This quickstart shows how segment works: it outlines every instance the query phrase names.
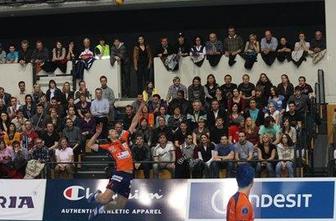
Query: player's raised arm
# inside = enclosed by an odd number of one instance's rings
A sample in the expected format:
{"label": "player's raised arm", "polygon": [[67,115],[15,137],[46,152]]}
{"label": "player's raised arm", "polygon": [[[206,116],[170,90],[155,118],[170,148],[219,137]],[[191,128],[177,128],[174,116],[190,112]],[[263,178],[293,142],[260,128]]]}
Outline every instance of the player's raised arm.
{"label": "player's raised arm", "polygon": [[133,134],[137,125],[139,121],[139,117],[141,112],[142,112],[142,110],[145,105],[145,104],[143,101],[139,107],[137,112],[133,118],[130,126],[128,130],[131,133],[129,134]]}
{"label": "player's raised arm", "polygon": [[96,132],[95,133],[87,143],[87,147],[96,151],[98,151],[98,145],[96,145],[96,142],[98,138],[101,133],[103,128],[103,124],[102,123],[98,123],[100,124],[97,124],[96,128]]}

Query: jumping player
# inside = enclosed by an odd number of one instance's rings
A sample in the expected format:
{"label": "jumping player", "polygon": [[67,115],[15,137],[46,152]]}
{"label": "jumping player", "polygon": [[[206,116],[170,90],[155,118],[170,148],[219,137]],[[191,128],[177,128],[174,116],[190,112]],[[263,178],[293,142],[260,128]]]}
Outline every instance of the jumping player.
{"label": "jumping player", "polygon": [[[130,190],[130,186],[133,175],[134,164],[130,149],[128,145],[128,139],[129,135],[133,133],[138,123],[139,115],[144,105],[145,104],[141,104],[138,111],[134,117],[128,131],[126,131],[119,136],[118,132],[114,129],[109,130],[109,137],[110,143],[101,145],[96,144],[97,139],[102,132],[103,127],[102,123],[98,124],[96,128],[96,133],[92,137],[87,144],[88,147],[96,151],[100,148],[109,151],[109,152],[115,161],[116,167],[110,179],[105,191],[103,193],[99,190],[98,190],[88,198],[89,203],[96,203],[97,205],[93,212],[89,216],[89,220],[91,220],[99,214],[103,213],[107,210],[122,209],[126,204],[129,196]],[[117,194],[116,198],[113,196]]]}
{"label": "jumping player", "polygon": [[255,174],[254,170],[248,163],[239,165],[237,172],[236,179],[239,187],[238,192],[231,197],[227,206],[227,221],[254,221],[254,215],[253,208],[248,198],[252,187]]}

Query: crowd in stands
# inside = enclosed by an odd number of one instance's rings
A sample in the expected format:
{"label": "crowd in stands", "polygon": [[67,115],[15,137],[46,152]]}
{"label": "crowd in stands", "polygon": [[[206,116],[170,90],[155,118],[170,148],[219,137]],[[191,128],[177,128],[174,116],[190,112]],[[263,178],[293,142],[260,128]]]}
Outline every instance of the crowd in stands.
{"label": "crowd in stands", "polygon": [[[136,129],[129,141],[132,151],[136,169],[142,169],[146,178],[150,177],[150,172],[152,168],[154,177],[158,177],[161,170],[166,169],[176,178],[201,177],[218,178],[220,169],[225,168],[229,177],[234,173],[236,165],[243,162],[251,164],[260,176],[265,170],[269,176],[281,176],[285,170],[290,177],[294,176],[296,158],[301,158],[306,147],[300,141],[302,137],[302,130],[305,126],[305,116],[312,110],[310,97],[314,96],[312,87],[307,83],[304,76],[299,77],[297,86],[292,85],[285,73],[281,77],[281,82],[277,85],[269,79],[263,72],[256,84],[251,82],[248,74],[243,75],[242,82],[233,83],[230,74],[223,77],[224,82],[221,86],[212,74],[208,75],[207,82],[203,85],[199,77],[195,77],[189,86],[181,84],[179,77],[175,77],[168,89],[167,98],[162,98],[152,82],[146,83],[145,88],[131,105],[126,106],[124,115],[114,108],[115,99],[113,89],[107,86],[108,79],[104,76],[99,77],[101,86],[94,91],[88,91],[84,81],[80,81],[78,91],[71,91],[68,81],[59,89],[55,80],[50,80],[48,91],[42,91],[39,85],[35,83],[33,91],[26,90],[25,82],[18,82],[18,92],[12,95],[7,93],[4,86],[0,87],[0,130],[1,134],[0,145],[0,176],[17,178],[39,176],[43,167],[49,167],[55,171],[55,177],[71,178],[76,168],[70,163],[81,160],[79,156],[85,154],[85,143],[95,132],[97,123],[103,123],[103,131],[100,136],[100,140],[107,139],[108,129],[113,127],[120,136],[134,123],[134,117],[137,112]],[[227,56],[232,56],[229,62],[234,63],[234,56],[240,53],[230,51]],[[141,161],[156,161],[155,165]],[[52,166],[49,162],[56,162],[56,166]],[[223,45],[229,44],[231,37]],[[266,40],[262,45],[271,43]],[[213,53],[214,59],[219,54]]]}

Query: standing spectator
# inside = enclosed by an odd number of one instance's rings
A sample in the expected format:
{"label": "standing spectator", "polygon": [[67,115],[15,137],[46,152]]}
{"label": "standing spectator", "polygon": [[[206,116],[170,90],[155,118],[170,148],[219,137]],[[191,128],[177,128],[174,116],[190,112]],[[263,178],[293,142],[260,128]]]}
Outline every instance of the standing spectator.
{"label": "standing spectator", "polygon": [[205,99],[206,97],[211,98],[209,94],[208,93],[207,88],[201,85],[201,78],[197,76],[195,78],[194,76],[192,83],[188,88],[188,100],[191,102],[198,100],[202,102],[203,105],[205,103]]}
{"label": "standing spectator", "polygon": [[189,55],[190,50],[190,46],[186,40],[184,35],[183,33],[179,33],[178,36],[177,42],[174,49],[176,54],[180,57],[185,57]]}
{"label": "standing spectator", "polygon": [[132,149],[133,160],[135,161],[135,169],[138,170],[143,170],[145,179],[149,179],[150,175],[150,168],[151,168],[149,163],[138,163],[136,162],[143,161],[150,161],[151,159],[151,155],[149,146],[145,143],[143,138],[141,135],[137,135],[136,138],[135,144],[133,145],[131,149]]}
{"label": "standing spectator", "polygon": [[[48,63],[49,59],[49,53],[48,49],[44,47],[43,43],[39,40],[36,43],[36,47],[34,51],[32,53],[31,62],[34,66],[35,75],[36,74],[37,74],[42,70],[49,72],[50,65],[49,67]],[[45,65],[46,63],[47,65]]]}
{"label": "standing spectator", "polygon": [[287,75],[286,74],[282,74],[284,75],[281,75],[281,83],[278,84],[277,88],[278,94],[284,96],[284,101],[286,104],[290,96],[294,94],[294,87],[292,83],[290,81]]}
{"label": "standing spectator", "polygon": [[257,40],[257,36],[254,34],[250,34],[249,36],[249,40],[246,42],[244,52],[243,57],[245,60],[245,62],[244,67],[249,70],[252,69],[253,66],[256,61],[257,63],[257,58],[258,54],[260,51],[260,46],[258,41]]}
{"label": "standing spectator", "polygon": [[94,52],[96,57],[94,58],[99,59],[109,59],[110,57],[110,48],[108,44],[106,44],[105,39],[101,37],[99,39],[99,43],[95,48]]}
{"label": "standing spectator", "polygon": [[313,90],[311,86],[307,83],[306,82],[306,78],[304,76],[300,76],[298,79],[299,83],[297,87],[301,90],[301,93],[306,95],[310,97],[314,96],[313,95]]}
{"label": "standing spectator", "polygon": [[196,36],[194,39],[193,44],[194,44],[190,50],[190,56],[193,63],[199,67],[201,67],[204,61],[206,54],[206,49],[200,36]]}
{"label": "standing spectator", "polygon": [[279,144],[277,146],[278,159],[281,160],[277,163],[276,168],[276,177],[280,177],[281,173],[281,171],[287,169],[289,178],[290,177],[294,177],[294,165],[293,161],[295,160],[294,155],[294,145],[291,139],[287,134],[283,134]]}
{"label": "standing spectator", "polygon": [[21,65],[23,65],[27,64],[31,62],[32,55],[32,51],[29,46],[29,42],[26,40],[22,40],[21,43],[21,47],[19,51],[19,56],[18,60]]}
{"label": "standing spectator", "polygon": [[255,86],[254,84],[250,82],[250,76],[248,74],[244,74],[242,77],[242,81],[243,81],[240,85],[239,83],[238,89],[242,97],[245,101],[247,101],[255,96]]}
{"label": "standing spectator", "polygon": [[196,163],[193,169],[193,178],[203,178],[201,177],[209,178],[211,174],[210,173],[210,166],[212,161],[213,161],[215,146],[210,142],[209,137],[208,135],[204,134],[201,136],[201,140],[194,153],[194,159],[196,159]]}
{"label": "standing spectator", "polygon": [[47,100],[48,102],[53,98],[55,97],[57,101],[57,102],[61,102],[62,100],[62,93],[60,89],[56,87],[58,86],[57,85],[55,81],[54,80],[50,80],[48,86],[49,87],[46,93]]}
{"label": "standing spectator", "polygon": [[172,98],[172,100],[176,98],[177,98],[177,93],[182,90],[184,93],[184,98],[188,98],[187,92],[187,88],[180,82],[180,79],[177,75],[173,80],[173,84],[169,86],[167,94],[166,101],[169,102]]}
{"label": "standing spectator", "polygon": [[208,61],[211,66],[217,66],[220,61],[221,58],[224,50],[223,45],[223,43],[217,39],[217,35],[214,33],[210,33],[209,36],[209,41],[207,41],[205,46],[206,48],[206,53]]}
{"label": "standing spectator", "polygon": [[3,47],[1,43],[0,44],[0,64],[2,64],[6,63],[6,53],[3,49]]}
{"label": "standing spectator", "polygon": [[115,38],[113,42],[113,44],[111,48],[111,53],[110,62],[113,67],[116,61],[120,66],[121,70],[121,74],[122,94],[123,96],[128,97],[130,96],[130,84],[129,86],[130,80],[130,58],[126,47],[124,43],[117,38]]}
{"label": "standing spectator", "polygon": [[9,53],[7,53],[6,59],[6,63],[18,63],[19,56],[18,52],[13,44],[12,43],[9,47]]}
{"label": "standing spectator", "polygon": [[316,31],[315,34],[314,39],[311,40],[310,49],[310,53],[313,58],[313,64],[317,64],[319,61],[323,59],[326,53],[326,42],[321,31]]}
{"label": "standing spectator", "polygon": [[240,36],[236,34],[236,31],[234,27],[229,27],[228,30],[228,37],[224,39],[223,46],[226,58],[227,57],[229,57],[229,66],[235,65],[236,61],[235,59],[238,54],[240,54],[244,49],[244,45],[243,40]]}
{"label": "standing spectator", "polygon": [[292,60],[291,55],[292,50],[291,47],[288,42],[286,38],[284,36],[280,38],[280,42],[277,48],[276,52],[276,56],[279,62],[284,62],[286,59],[289,63]]}
{"label": "standing spectator", "polygon": [[16,95],[15,98],[16,96],[19,105],[24,105],[26,96],[26,95],[30,94],[26,91],[26,86],[24,81],[19,81],[18,83],[19,91]]}
{"label": "standing spectator", "polygon": [[107,99],[102,97],[102,90],[101,88],[97,88],[95,91],[95,100],[92,101],[90,110],[92,114],[95,119],[97,124],[102,123],[103,123],[103,129],[101,134],[103,138],[106,138],[108,133],[107,128],[108,120],[108,116],[110,108],[110,107],[109,103]]}
{"label": "standing spectator", "polygon": [[114,121],[115,115],[115,110],[114,106],[115,100],[115,95],[113,89],[108,86],[107,83],[107,77],[105,76],[101,76],[100,79],[101,86],[102,92],[102,97],[108,100],[109,104],[109,119],[112,121]]}
{"label": "standing spectator", "polygon": [[[93,52],[91,48],[91,42],[89,38],[85,38],[83,41],[83,49],[81,53],[79,55],[79,60],[76,59],[74,69],[74,73],[73,73],[76,78],[82,80],[83,78],[84,73],[84,69],[89,70],[91,67],[94,61],[94,56]],[[69,44],[69,52],[68,57],[73,58],[73,55],[75,55],[74,48],[73,44]],[[71,53],[70,51],[71,49]]]}
{"label": "standing spectator", "polygon": [[151,49],[149,45],[145,40],[144,35],[139,35],[141,36],[138,36],[137,42],[133,50],[133,60],[134,70],[136,71],[137,79],[138,92],[143,90],[143,84],[144,86],[146,82],[152,81],[150,71],[153,61],[153,57]]}
{"label": "standing spectator", "polygon": [[308,54],[310,46],[310,43],[305,41],[305,34],[301,32],[300,34],[299,32],[299,41],[295,43],[294,48],[294,49],[292,52],[292,60],[294,64],[298,67],[302,64],[303,61],[306,61],[306,58]]}
{"label": "standing spectator", "polygon": [[74,170],[73,166],[74,158],[73,149],[68,145],[67,138],[64,137],[60,139],[59,144],[60,142],[60,147],[55,151],[56,161],[57,164],[55,168],[55,178],[71,179],[73,176],[73,170]]}
{"label": "standing spectator", "polygon": [[[159,177],[159,171],[163,169],[166,169],[170,171],[172,175],[172,177],[174,177],[175,167],[175,163],[174,163],[176,159],[175,156],[175,148],[173,144],[169,141],[168,142],[167,137],[163,132],[159,137],[159,143],[153,149],[153,160],[158,163],[153,164],[153,169],[154,177],[157,178]],[[166,162],[164,163],[160,163],[162,162]],[[167,162],[171,162],[170,163],[166,163]]]}
{"label": "standing spectator", "polygon": [[174,49],[168,42],[168,38],[166,37],[162,37],[160,40],[160,45],[156,51],[156,54],[161,60],[168,71],[174,71],[178,70],[179,66],[179,60],[177,55],[174,51]]}
{"label": "standing spectator", "polygon": [[153,95],[158,94],[158,91],[156,87],[155,89],[153,82],[147,82],[144,89],[142,93],[143,95],[143,100],[146,102],[150,101],[151,99],[152,101]]}
{"label": "standing spectator", "polygon": [[274,175],[273,161],[272,163],[271,160],[272,162],[275,158],[276,152],[276,147],[275,145],[271,143],[271,141],[270,137],[266,134],[265,133],[262,137],[262,141],[261,142],[258,146],[258,160],[262,161],[257,163],[256,172],[259,177],[260,177],[262,169],[265,168],[267,169],[268,175],[269,177],[273,177]]}
{"label": "standing spectator", "polygon": [[228,99],[232,97],[233,95],[233,90],[236,89],[237,89],[237,85],[234,83],[232,83],[232,76],[228,74],[226,75],[225,75],[224,79],[224,83],[220,88],[222,91],[223,92],[222,95]]}
{"label": "standing spectator", "polygon": [[58,67],[63,73],[66,73],[67,64],[66,53],[66,49],[65,49],[60,41],[58,41],[56,42],[56,46],[52,51],[52,62],[49,64],[51,65],[50,72],[54,72]]}
{"label": "standing spectator", "polygon": [[272,83],[265,73],[261,73],[258,81],[256,85],[256,87],[257,87],[262,90],[262,94],[266,97],[267,100],[268,98],[271,94],[271,88],[273,85]]}
{"label": "standing spectator", "polygon": [[274,36],[273,38],[272,33],[270,30],[266,30],[265,33],[265,37],[261,39],[261,54],[262,58],[267,65],[272,65],[276,57],[276,50],[278,46],[278,41]]}
{"label": "standing spectator", "polygon": [[227,172],[226,178],[227,177],[231,177],[232,174],[233,162],[230,161],[234,160],[235,153],[234,155],[234,145],[230,143],[228,137],[224,135],[220,139],[220,143],[215,145],[213,160],[210,165],[211,177],[214,178],[219,178],[219,170],[225,168]]}
{"label": "standing spectator", "polygon": [[250,142],[246,140],[246,137],[245,132],[239,132],[239,140],[235,145],[235,159],[239,161],[248,161],[252,160],[253,156],[253,144]]}

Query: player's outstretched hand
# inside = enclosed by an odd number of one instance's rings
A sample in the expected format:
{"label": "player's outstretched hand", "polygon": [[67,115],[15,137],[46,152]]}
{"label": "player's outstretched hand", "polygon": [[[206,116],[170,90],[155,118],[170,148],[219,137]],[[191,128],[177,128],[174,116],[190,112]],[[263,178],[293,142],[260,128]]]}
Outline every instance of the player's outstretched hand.
{"label": "player's outstretched hand", "polygon": [[96,125],[96,134],[99,135],[102,133],[103,127],[103,123],[100,123]]}

